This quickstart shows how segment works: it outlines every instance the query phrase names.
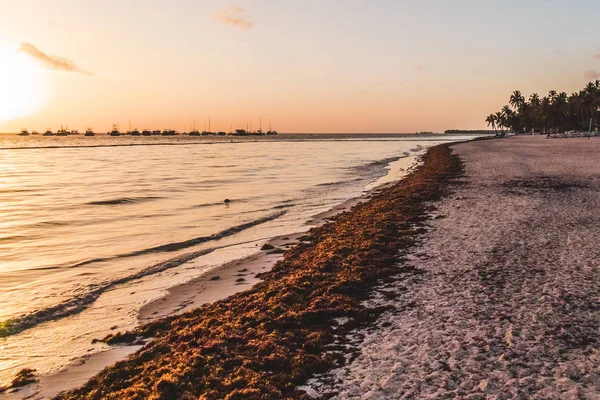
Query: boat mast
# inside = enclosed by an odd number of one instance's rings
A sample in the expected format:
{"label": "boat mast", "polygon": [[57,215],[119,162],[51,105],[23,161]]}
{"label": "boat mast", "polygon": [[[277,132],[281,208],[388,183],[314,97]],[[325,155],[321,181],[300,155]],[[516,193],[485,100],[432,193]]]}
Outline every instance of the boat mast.
{"label": "boat mast", "polygon": [[208,128],[208,132],[211,132],[211,119],[209,115]]}

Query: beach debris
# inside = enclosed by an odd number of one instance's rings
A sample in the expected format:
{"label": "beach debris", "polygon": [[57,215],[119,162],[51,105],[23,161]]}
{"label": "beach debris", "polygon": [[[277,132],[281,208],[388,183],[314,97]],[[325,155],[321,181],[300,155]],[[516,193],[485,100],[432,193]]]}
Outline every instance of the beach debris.
{"label": "beach debris", "polygon": [[234,282],[244,282],[245,280],[245,278],[239,278]]}
{"label": "beach debris", "polygon": [[11,389],[14,389],[22,387],[38,381],[36,374],[37,371],[35,369],[27,368],[23,368],[17,373],[9,385],[5,386],[0,386],[0,393],[6,392]]}
{"label": "beach debris", "polygon": [[229,203],[233,201],[227,198],[224,200],[224,203]]}
{"label": "beach debris", "polygon": [[269,250],[272,250],[276,248],[272,245],[267,243],[268,244],[265,244],[259,249],[263,251]]}
{"label": "beach debris", "polygon": [[212,277],[208,280],[213,281],[220,280],[221,278],[221,277],[217,275]]}

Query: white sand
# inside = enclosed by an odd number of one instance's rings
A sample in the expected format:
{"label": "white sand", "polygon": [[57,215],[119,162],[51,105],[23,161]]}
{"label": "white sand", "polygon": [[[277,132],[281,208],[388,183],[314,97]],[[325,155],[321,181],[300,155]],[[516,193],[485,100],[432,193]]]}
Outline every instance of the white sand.
{"label": "white sand", "polygon": [[[409,263],[422,270],[423,274],[403,278],[374,292],[370,304],[392,304],[395,310],[384,315],[373,329],[355,333],[354,340],[358,341],[358,357],[347,365],[311,382],[305,389],[312,394],[335,392],[336,398],[401,399],[425,398],[506,399],[599,399],[600,393],[600,140],[546,140],[540,137],[517,137],[505,140],[483,141],[457,145],[454,150],[467,162],[465,184],[456,186],[455,193],[440,203],[435,214],[446,218],[432,220],[426,240],[412,255]],[[397,292],[400,296],[392,302],[381,295],[384,290]]]}

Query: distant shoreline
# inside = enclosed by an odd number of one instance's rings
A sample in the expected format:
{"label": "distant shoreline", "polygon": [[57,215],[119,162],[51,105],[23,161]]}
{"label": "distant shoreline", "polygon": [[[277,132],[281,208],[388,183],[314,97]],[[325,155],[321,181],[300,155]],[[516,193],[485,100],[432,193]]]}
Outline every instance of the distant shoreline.
{"label": "distant shoreline", "polygon": [[[279,132],[277,136],[286,135],[304,135],[308,136],[315,135],[363,135],[386,136],[419,135],[423,136],[432,135],[473,134],[489,134],[493,135],[494,131],[480,130],[447,130],[443,132],[369,132],[371,133],[359,132],[354,133],[342,132],[325,133],[319,132]],[[206,139],[214,138],[219,136],[191,136],[187,134],[179,134],[174,137],[188,137]],[[256,139],[257,136],[243,136],[228,135],[219,137],[222,138],[245,138]],[[55,136],[47,137],[43,137],[43,135],[36,136],[46,140],[74,137],[75,136],[69,136],[59,137]],[[7,135],[18,135],[18,132],[0,132],[0,136]],[[143,136],[134,136],[123,134],[119,138],[137,137],[135,138],[148,138]],[[96,136],[92,137],[110,137],[110,135],[103,133],[96,133]],[[172,138],[175,136],[149,136],[156,138]],[[76,137],[91,139],[89,137],[85,137],[83,134]],[[25,139],[37,138],[35,136],[27,136]],[[259,137],[269,137],[266,135],[258,136]]]}

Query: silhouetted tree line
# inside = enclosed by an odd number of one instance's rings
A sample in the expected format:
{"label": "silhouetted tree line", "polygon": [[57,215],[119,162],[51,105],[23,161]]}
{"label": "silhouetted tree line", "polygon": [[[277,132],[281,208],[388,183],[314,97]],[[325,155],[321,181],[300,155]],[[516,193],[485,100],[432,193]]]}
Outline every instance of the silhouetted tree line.
{"label": "silhouetted tree line", "polygon": [[552,89],[543,99],[536,93],[531,94],[528,100],[517,90],[512,93],[509,100],[509,105],[505,105],[501,111],[491,114],[484,121],[495,130],[500,130],[500,134],[504,135],[506,129],[516,133],[530,132],[534,131],[547,133],[574,130],[588,130],[591,122],[594,128],[600,123],[600,79],[587,84],[585,88],[577,93],[573,93],[569,96],[564,92],[558,93]]}

